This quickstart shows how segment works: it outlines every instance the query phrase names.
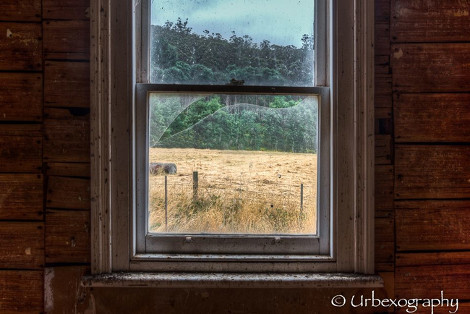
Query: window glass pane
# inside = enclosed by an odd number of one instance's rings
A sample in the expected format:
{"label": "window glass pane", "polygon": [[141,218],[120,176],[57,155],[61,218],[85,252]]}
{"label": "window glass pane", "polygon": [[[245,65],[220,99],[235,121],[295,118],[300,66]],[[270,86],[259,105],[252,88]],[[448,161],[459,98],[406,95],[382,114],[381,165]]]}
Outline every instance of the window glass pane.
{"label": "window glass pane", "polygon": [[149,231],[154,232],[185,233],[239,233],[262,234],[316,234],[317,181],[317,136],[318,98],[312,95],[253,95],[213,94],[209,95],[158,93],[151,93],[149,97],[149,209]]}
{"label": "window glass pane", "polygon": [[204,84],[282,85],[289,86],[313,86],[314,14],[314,1],[310,0],[247,0],[243,1],[225,0],[153,0],[151,5],[150,56],[150,79],[151,83]]}

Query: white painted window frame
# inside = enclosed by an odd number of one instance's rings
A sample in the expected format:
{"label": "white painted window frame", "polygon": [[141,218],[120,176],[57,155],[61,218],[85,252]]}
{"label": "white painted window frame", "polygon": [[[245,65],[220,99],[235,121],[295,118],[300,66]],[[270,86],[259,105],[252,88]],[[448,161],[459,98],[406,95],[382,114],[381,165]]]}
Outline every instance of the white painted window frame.
{"label": "white painted window frame", "polygon": [[92,273],[97,274],[127,271],[184,271],[315,272],[372,274],[374,270],[374,241],[373,174],[374,164],[373,73],[373,43],[374,13],[372,0],[330,0],[329,51],[330,60],[329,75],[324,83],[330,87],[331,113],[331,139],[320,144],[328,144],[331,151],[331,171],[327,174],[331,180],[330,205],[330,245],[328,254],[297,256],[284,255],[275,257],[234,255],[229,257],[209,255],[203,256],[203,260],[191,254],[160,258],[152,254],[136,254],[136,245],[133,240],[135,231],[135,189],[136,183],[134,158],[135,154],[133,123],[135,115],[136,83],[143,78],[134,71],[139,66],[141,50],[135,48],[140,32],[136,32],[135,21],[140,19],[139,0],[96,0],[91,2],[91,87],[92,237]]}
{"label": "white painted window frame", "polygon": [[[136,8],[142,22],[136,21],[137,45],[141,54],[136,57],[142,62],[136,62],[137,78],[135,112],[135,138],[136,189],[136,225],[131,235],[136,237],[130,240],[136,244],[132,259],[133,262],[142,261],[172,260],[185,261],[192,254],[198,254],[197,260],[205,262],[199,269],[207,270],[212,261],[262,260],[281,261],[285,259],[284,254],[289,254],[291,261],[297,259],[302,261],[323,258],[330,254],[330,177],[320,172],[329,173],[331,156],[329,145],[323,145],[318,153],[319,166],[318,177],[318,185],[323,187],[319,193],[317,216],[317,234],[306,235],[272,234],[264,235],[242,234],[197,234],[193,233],[169,234],[156,234],[148,231],[147,198],[148,200],[148,147],[149,95],[153,93],[174,94],[229,94],[273,95],[278,94],[308,96],[317,96],[320,119],[318,134],[327,143],[331,132],[330,119],[329,88],[327,82],[327,30],[328,3],[321,0],[313,0],[315,4],[314,16],[315,24],[315,46],[320,49],[315,49],[315,72],[314,82],[321,82],[314,87],[281,86],[281,87],[249,85],[251,86],[153,84],[149,83],[150,51],[149,33],[150,17],[150,0],[141,0]],[[179,270],[194,270],[194,265],[185,262],[186,266]]]}

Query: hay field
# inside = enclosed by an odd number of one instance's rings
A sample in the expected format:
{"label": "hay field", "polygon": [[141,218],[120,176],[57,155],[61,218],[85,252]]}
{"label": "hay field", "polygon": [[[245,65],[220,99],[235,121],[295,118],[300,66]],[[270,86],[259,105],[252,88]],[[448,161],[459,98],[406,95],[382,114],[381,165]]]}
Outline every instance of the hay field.
{"label": "hay field", "polygon": [[[167,175],[167,225],[165,225],[165,200],[164,175],[149,175],[149,227],[151,232],[212,233],[243,233],[264,234],[279,233],[310,234],[316,232],[316,196],[317,158],[316,154],[273,152],[190,149],[170,148],[150,148],[150,162],[169,162],[177,164],[177,174]],[[193,194],[193,170],[198,172],[198,191],[196,199]],[[303,184],[303,207],[301,211],[301,184]]]}

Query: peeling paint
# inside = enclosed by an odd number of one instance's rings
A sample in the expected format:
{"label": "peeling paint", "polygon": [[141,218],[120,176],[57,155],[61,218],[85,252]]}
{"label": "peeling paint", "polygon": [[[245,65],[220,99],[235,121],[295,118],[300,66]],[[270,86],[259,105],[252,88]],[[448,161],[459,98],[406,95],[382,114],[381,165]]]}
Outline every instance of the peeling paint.
{"label": "peeling paint", "polygon": [[52,282],[55,276],[53,268],[47,268],[45,269],[44,278],[44,304],[45,312],[52,312],[54,308],[54,294]]}
{"label": "peeling paint", "polygon": [[404,54],[401,48],[397,50],[396,49],[393,55],[394,58],[396,59],[400,59]]}
{"label": "peeling paint", "polygon": [[6,32],[6,37],[8,38],[12,38],[13,34],[10,29],[7,29]]}

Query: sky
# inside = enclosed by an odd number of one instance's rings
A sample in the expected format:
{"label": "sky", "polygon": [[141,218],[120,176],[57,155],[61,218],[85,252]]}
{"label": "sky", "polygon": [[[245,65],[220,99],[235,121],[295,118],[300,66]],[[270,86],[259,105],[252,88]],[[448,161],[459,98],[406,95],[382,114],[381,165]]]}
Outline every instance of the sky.
{"label": "sky", "polygon": [[175,22],[179,16],[183,21],[188,18],[188,26],[193,28],[193,32],[203,34],[203,30],[208,30],[212,33],[219,33],[225,38],[230,38],[233,29],[238,36],[248,35],[252,37],[254,42],[258,43],[265,39],[274,44],[301,46],[301,38],[303,34],[313,34],[313,0],[152,0],[152,25],[163,25],[166,21]]}

